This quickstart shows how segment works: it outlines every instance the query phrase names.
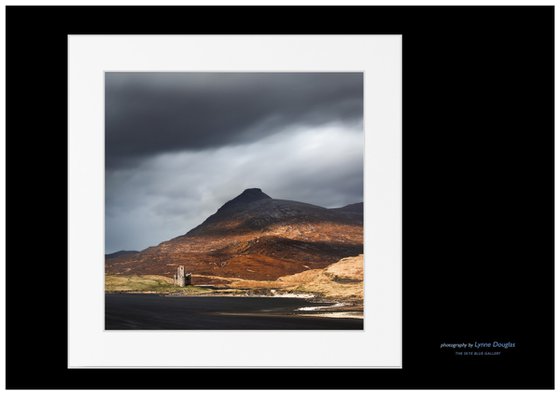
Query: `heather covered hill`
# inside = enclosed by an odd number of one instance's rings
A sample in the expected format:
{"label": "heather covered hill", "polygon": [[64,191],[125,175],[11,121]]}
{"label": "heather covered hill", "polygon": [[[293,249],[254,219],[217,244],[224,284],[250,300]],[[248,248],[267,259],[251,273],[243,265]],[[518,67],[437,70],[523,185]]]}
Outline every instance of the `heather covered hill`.
{"label": "heather covered hill", "polygon": [[249,288],[274,289],[278,294],[289,293],[310,293],[324,297],[339,300],[363,301],[364,287],[363,288],[364,274],[364,259],[362,254],[354,257],[346,257],[322,269],[316,269],[304,271],[296,274],[281,277],[275,281],[255,281],[245,280],[232,282],[231,287],[240,289]]}
{"label": "heather covered hill", "polygon": [[273,199],[258,188],[246,189],[242,194],[227,202],[201,224],[183,235],[140,252],[106,259],[106,274],[146,274],[171,275],[178,265],[183,265],[193,274],[257,280],[270,280],[311,269],[322,268],[345,257],[359,255],[363,250],[363,205],[359,203],[336,209],[329,209],[301,202]]}

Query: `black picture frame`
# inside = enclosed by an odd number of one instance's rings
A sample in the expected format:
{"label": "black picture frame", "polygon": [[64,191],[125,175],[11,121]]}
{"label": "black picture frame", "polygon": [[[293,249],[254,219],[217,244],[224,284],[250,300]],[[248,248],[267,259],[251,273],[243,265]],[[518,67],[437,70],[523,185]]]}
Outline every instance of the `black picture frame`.
{"label": "black picture frame", "polygon": [[[519,7],[307,6],[135,7],[7,6],[7,58],[7,147],[6,371],[7,389],[293,389],[447,388],[468,389],[551,389],[554,383],[554,6]],[[403,369],[247,369],[201,369],[141,369],[67,369],[67,37],[73,34],[403,34]],[[498,356],[459,356],[441,345],[482,340],[512,341],[517,345]],[[205,373],[221,380],[208,381]]]}

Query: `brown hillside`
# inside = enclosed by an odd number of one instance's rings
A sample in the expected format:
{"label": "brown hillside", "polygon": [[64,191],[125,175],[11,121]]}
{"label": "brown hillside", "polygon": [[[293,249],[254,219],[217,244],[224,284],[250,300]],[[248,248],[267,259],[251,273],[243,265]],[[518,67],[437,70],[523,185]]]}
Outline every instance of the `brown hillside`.
{"label": "brown hillside", "polygon": [[261,280],[273,280],[279,277],[311,269],[322,268],[344,257],[359,255],[363,250],[363,222],[362,205],[358,204],[336,209],[328,209],[299,202],[273,199],[258,189],[249,189],[224,205],[204,222],[186,234],[134,254],[106,258],[106,273],[114,275],[125,274],[144,274],[171,275],[178,265],[183,265],[194,274]]}
{"label": "brown hillside", "polygon": [[322,269],[313,269],[287,276],[281,277],[275,281],[267,282],[244,280],[233,281],[229,286],[235,288],[265,288],[269,289],[273,288],[283,292],[300,292],[318,294],[330,298],[335,299],[361,301],[363,297],[364,264],[363,255],[344,258]]}

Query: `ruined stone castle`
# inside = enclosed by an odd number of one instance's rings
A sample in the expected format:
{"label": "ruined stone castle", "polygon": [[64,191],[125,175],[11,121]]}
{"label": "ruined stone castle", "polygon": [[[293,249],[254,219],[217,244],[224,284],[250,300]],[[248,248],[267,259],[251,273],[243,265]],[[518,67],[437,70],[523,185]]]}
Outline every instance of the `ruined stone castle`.
{"label": "ruined stone castle", "polygon": [[176,285],[181,287],[185,287],[187,285],[191,285],[192,283],[192,274],[190,273],[185,273],[185,271],[184,266],[179,266],[177,269],[177,273],[173,275],[174,283]]}

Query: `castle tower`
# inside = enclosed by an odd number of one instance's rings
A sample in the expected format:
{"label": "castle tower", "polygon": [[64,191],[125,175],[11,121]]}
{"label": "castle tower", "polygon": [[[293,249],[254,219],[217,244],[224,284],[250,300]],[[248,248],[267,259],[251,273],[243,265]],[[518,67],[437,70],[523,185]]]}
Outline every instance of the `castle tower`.
{"label": "castle tower", "polygon": [[184,266],[179,266],[177,270],[177,285],[181,287],[184,287],[185,285],[185,275]]}
{"label": "castle tower", "polygon": [[178,273],[174,274],[174,280],[176,285],[181,287],[185,287],[186,285],[190,285],[192,282],[191,274],[190,273],[186,274],[185,271],[184,266],[180,266],[177,268],[177,272]]}

